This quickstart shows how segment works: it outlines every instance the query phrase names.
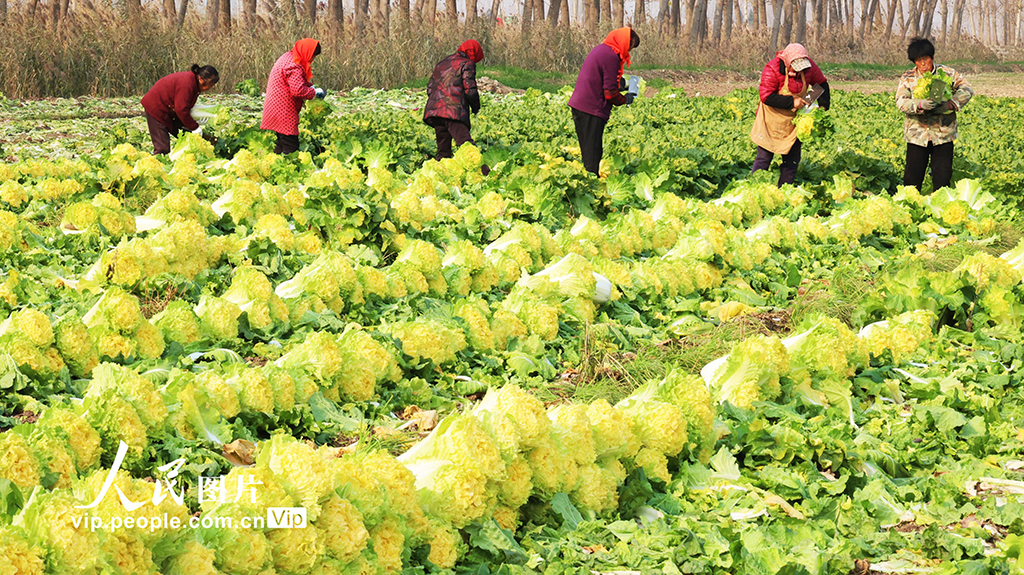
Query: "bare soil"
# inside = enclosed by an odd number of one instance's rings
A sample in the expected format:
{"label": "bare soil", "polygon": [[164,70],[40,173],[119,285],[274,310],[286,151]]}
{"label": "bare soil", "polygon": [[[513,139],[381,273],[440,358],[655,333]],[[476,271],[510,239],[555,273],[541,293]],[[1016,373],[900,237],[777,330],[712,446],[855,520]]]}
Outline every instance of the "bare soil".
{"label": "bare soil", "polygon": [[[729,71],[709,71],[696,73],[676,70],[646,70],[640,73],[645,79],[660,78],[670,83],[673,87],[681,88],[690,96],[723,96],[737,89],[749,88],[757,85],[759,78],[758,74]],[[983,71],[975,72],[964,70],[964,75],[971,84],[976,94],[992,97],[1024,97],[1024,73]],[[894,76],[890,78],[867,79],[849,78],[838,78],[830,79],[830,85],[833,89],[871,93],[893,91],[899,78]]]}

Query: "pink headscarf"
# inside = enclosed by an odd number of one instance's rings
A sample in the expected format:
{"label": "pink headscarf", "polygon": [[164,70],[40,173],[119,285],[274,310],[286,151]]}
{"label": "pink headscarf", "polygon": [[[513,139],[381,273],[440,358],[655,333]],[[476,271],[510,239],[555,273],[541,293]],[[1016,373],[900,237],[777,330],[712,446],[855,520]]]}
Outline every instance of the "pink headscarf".
{"label": "pink headscarf", "polygon": [[781,58],[786,65],[790,66],[793,60],[800,58],[809,58],[808,52],[802,44],[796,43],[788,44],[785,49],[776,53],[776,56]]}

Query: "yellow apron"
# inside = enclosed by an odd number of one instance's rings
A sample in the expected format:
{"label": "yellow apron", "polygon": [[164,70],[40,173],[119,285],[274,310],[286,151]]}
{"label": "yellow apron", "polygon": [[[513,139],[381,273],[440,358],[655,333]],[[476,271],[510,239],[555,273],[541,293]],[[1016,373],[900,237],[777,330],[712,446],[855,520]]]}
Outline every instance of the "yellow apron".
{"label": "yellow apron", "polygon": [[[755,120],[750,135],[753,142],[757,145],[775,154],[788,154],[797,139],[795,127],[792,122],[796,115],[796,111],[778,109],[764,104],[759,100]],[[804,73],[800,72],[799,79],[802,84],[801,93],[794,95],[801,98],[805,97],[808,91],[808,86],[804,79]],[[782,96],[794,96],[788,86],[789,79],[787,75],[779,92]]]}

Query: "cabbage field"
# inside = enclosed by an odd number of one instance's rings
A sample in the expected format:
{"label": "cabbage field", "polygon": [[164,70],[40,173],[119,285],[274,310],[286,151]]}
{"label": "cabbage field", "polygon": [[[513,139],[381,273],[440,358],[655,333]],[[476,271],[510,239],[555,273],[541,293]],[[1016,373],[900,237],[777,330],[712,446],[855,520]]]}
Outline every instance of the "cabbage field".
{"label": "cabbage field", "polygon": [[306,104],[297,156],[276,157],[272,139],[258,129],[259,98],[207,96],[216,145],[190,134],[179,137],[168,157],[153,157],[137,102],[125,100],[0,101],[0,574],[175,575],[690,573],[722,575],[1024,574],[1024,284],[1024,223],[1018,206],[1024,180],[1024,100],[976,97],[961,113],[953,189],[902,188],[902,119],[890,94],[835,93],[826,131],[810,129],[796,186],[776,187],[777,171],[749,178],[754,89],[719,98],[694,98],[668,89],[615,111],[606,133],[601,179],[584,172],[566,103],[568,91],[488,97],[473,122],[474,145],[435,162],[433,132],[420,121],[423,92],[356,90]]}

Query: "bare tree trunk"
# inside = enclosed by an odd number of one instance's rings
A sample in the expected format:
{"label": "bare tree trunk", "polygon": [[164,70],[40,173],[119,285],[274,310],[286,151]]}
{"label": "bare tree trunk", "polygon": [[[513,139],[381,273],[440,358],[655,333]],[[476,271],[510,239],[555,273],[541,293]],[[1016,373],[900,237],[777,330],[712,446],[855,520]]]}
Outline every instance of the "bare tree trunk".
{"label": "bare tree trunk", "polygon": [[211,33],[215,33],[219,29],[220,6],[220,0],[207,0],[206,10],[206,14],[208,21],[208,29]]}
{"label": "bare tree trunk", "polygon": [[[231,9],[231,4],[230,0],[220,0],[219,4],[220,8],[220,27],[224,30],[229,32],[231,28],[231,22],[232,18]],[[315,9],[315,2],[314,7]]]}
{"label": "bare tree trunk", "polygon": [[612,20],[611,5],[612,7],[611,0],[600,0],[599,22],[606,22]]}
{"label": "bare tree trunk", "polygon": [[690,16],[689,43],[690,47],[698,47],[703,41],[706,36],[708,0],[697,0],[694,4],[693,11]]}
{"label": "bare tree trunk", "polygon": [[925,4],[927,4],[923,18],[922,31],[922,35],[930,38],[934,21],[935,11],[938,1],[939,0],[931,0]]}
{"label": "bare tree trunk", "polygon": [[[355,0],[354,9],[354,25],[356,37],[362,37],[365,32],[368,16],[368,0]],[[427,0],[431,4],[436,8],[436,0]],[[434,22],[432,12],[429,20],[432,24]],[[423,9],[430,9],[426,4]]]}
{"label": "bare tree trunk", "polygon": [[597,33],[600,10],[599,0],[584,0],[585,6],[585,11],[584,24],[587,31],[591,33]]}
{"label": "bare tree trunk", "polygon": [[493,24],[495,20],[498,16],[498,12],[500,7],[500,0],[492,0],[491,7],[488,16],[492,24]]}
{"label": "bare tree trunk", "polygon": [[797,0],[797,7],[796,11],[797,17],[796,33],[795,42],[802,43],[806,42],[807,7],[807,0]]}
{"label": "bare tree trunk", "polygon": [[[671,31],[674,36],[678,37],[682,26],[681,9],[681,4],[680,0],[671,0],[670,5],[670,11]],[[699,0],[706,3],[708,0]],[[692,11],[688,12],[692,15]]]}
{"label": "bare tree trunk", "polygon": [[[342,0],[328,0],[327,13],[328,20],[335,31],[339,33],[344,31],[344,5]],[[246,28],[251,29],[255,22],[255,1],[251,2],[253,10],[250,14],[248,6],[250,4],[250,0],[243,1],[243,18]]]}
{"label": "bare tree trunk", "polygon": [[477,15],[477,4],[478,4],[477,0],[466,0],[465,24],[470,25],[475,23]]}
{"label": "bare tree trunk", "polygon": [[787,45],[791,42],[792,34],[793,20],[794,20],[793,16],[795,12],[794,7],[794,0],[783,0],[782,3],[785,7],[785,15],[782,32],[782,45]]}
{"label": "bare tree trunk", "polygon": [[[400,20],[401,25],[407,28],[410,21],[410,6],[411,0],[398,0],[399,22]],[[342,10],[342,21],[343,19],[343,8]]]}
{"label": "bare tree trunk", "polygon": [[560,0],[559,3],[561,7],[559,11],[560,12],[559,17],[557,24],[563,28],[567,28],[571,25],[570,18],[569,0]]}
{"label": "bare tree trunk", "polygon": [[7,0],[0,0],[0,22],[6,22],[7,18]]}
{"label": "bare tree trunk", "polygon": [[860,24],[859,35],[860,39],[863,41],[870,25],[876,5],[877,7],[878,0],[869,0],[869,2],[862,2],[862,16]]}
{"label": "bare tree trunk", "polygon": [[548,8],[547,17],[547,22],[553,25],[557,24],[561,12],[562,4],[561,0],[552,0]]}
{"label": "bare tree trunk", "polygon": [[975,16],[975,12],[974,7],[972,1],[967,1],[966,4],[968,12],[968,21],[971,26],[971,33],[975,38],[980,40],[980,35],[979,35],[977,22]]}
{"label": "bare tree trunk", "polygon": [[884,27],[883,41],[887,42],[891,35],[896,10],[897,0],[888,0],[885,10]]}
{"label": "bare tree trunk", "polygon": [[634,8],[635,8],[633,20],[633,23],[637,25],[643,25],[646,21],[646,5],[645,0],[635,0]]}
{"label": "bare tree trunk", "polygon": [[782,0],[774,0],[772,4],[773,14],[773,20],[771,37],[766,55],[770,57],[772,55],[776,52],[779,34],[781,26],[783,12],[782,5]]}
{"label": "bare tree trunk", "polygon": [[[317,0],[304,0],[303,12],[305,17],[311,26],[315,26],[317,14]],[[225,1],[227,2],[222,2],[222,5],[226,4],[226,5],[230,6],[230,0]]]}
{"label": "bare tree trunk", "polygon": [[[174,0],[162,0],[161,7],[161,16],[166,26],[172,26],[176,19],[176,8]],[[66,6],[67,0],[61,2],[62,5],[62,12],[61,16],[62,18],[66,16]]]}
{"label": "bare tree trunk", "polygon": [[[244,29],[249,30],[253,30],[256,25],[257,0],[242,0],[241,4],[242,14],[242,24]],[[335,4],[340,4],[340,0],[330,0],[329,12],[335,9]]]}
{"label": "bare tree trunk", "polygon": [[[426,0],[425,8],[427,16],[429,23],[433,26],[437,19],[437,0]],[[356,0],[361,3],[365,0]]]}
{"label": "bare tree trunk", "polygon": [[814,0],[816,5],[815,12],[815,20],[816,24],[815,35],[818,40],[822,39],[826,30],[828,14],[828,7],[827,0]]}
{"label": "bare tree trunk", "polygon": [[942,0],[940,7],[941,20],[942,30],[942,41],[944,44],[947,40],[948,34],[949,1],[950,0]]}
{"label": "bare tree trunk", "polygon": [[663,35],[668,33],[669,27],[670,0],[660,0],[657,17],[658,28]]}
{"label": "bare tree trunk", "polygon": [[189,0],[181,0],[179,8],[177,12],[176,23],[176,27],[179,31],[182,28],[189,4]]}
{"label": "bare tree trunk", "polygon": [[456,0],[445,0],[445,6],[446,18],[451,22],[458,22],[458,18],[457,5]]}
{"label": "bare tree trunk", "polygon": [[371,20],[375,35],[379,38],[387,38],[390,34],[390,4],[389,0],[370,0],[372,12]]}
{"label": "bare tree trunk", "polygon": [[524,37],[528,34],[531,23],[533,4],[532,0],[523,0],[523,3],[521,13],[521,33]]}
{"label": "bare tree trunk", "polygon": [[756,27],[758,31],[765,30],[768,26],[768,5],[767,0],[755,0],[757,4],[757,14]]}
{"label": "bare tree trunk", "polygon": [[723,21],[724,21],[723,6],[724,2],[720,0],[717,1],[712,21],[712,26],[711,45],[716,47],[720,44]]}
{"label": "bare tree trunk", "polygon": [[625,26],[625,0],[614,0],[614,19],[616,27],[619,28]]}
{"label": "bare tree trunk", "polygon": [[132,19],[138,18],[141,12],[141,0],[126,0],[126,6],[128,17]]}
{"label": "bare tree trunk", "polygon": [[902,39],[906,39],[908,34],[911,30],[911,27],[916,20],[917,12],[916,7],[920,2],[920,0],[908,0],[908,10],[905,21],[902,9],[898,13],[901,19]]}
{"label": "bare tree trunk", "polygon": [[1019,46],[1020,42],[1022,18],[1022,12],[1020,7],[1016,7],[1015,22],[1014,26],[1013,41],[1013,46]]}
{"label": "bare tree trunk", "polygon": [[731,37],[733,25],[734,12],[735,12],[737,8],[735,0],[723,0],[726,5],[723,17],[724,36],[725,42],[727,45],[731,43]]}

